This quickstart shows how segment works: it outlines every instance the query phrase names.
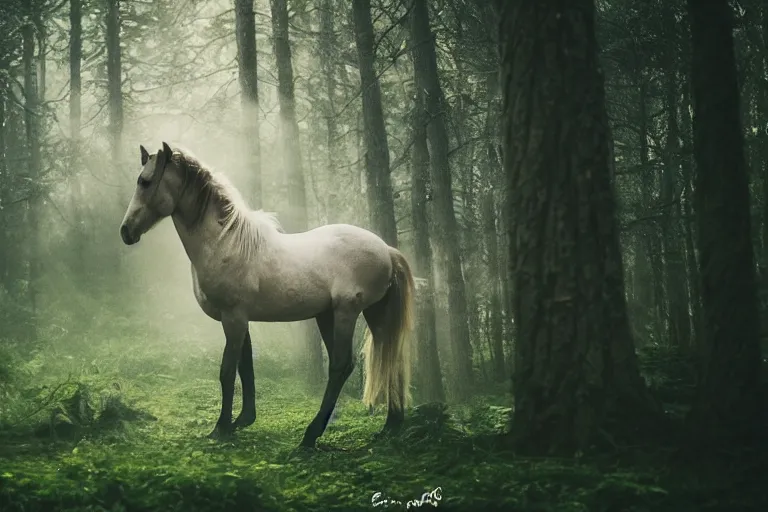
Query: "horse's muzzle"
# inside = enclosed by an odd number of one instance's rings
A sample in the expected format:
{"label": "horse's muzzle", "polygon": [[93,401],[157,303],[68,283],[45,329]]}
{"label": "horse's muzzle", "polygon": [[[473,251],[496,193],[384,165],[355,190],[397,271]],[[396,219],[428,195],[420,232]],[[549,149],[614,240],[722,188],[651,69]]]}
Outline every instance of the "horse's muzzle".
{"label": "horse's muzzle", "polygon": [[138,242],[140,238],[139,236],[133,237],[130,232],[126,225],[122,225],[120,229],[120,235],[123,241],[127,245],[132,245]]}

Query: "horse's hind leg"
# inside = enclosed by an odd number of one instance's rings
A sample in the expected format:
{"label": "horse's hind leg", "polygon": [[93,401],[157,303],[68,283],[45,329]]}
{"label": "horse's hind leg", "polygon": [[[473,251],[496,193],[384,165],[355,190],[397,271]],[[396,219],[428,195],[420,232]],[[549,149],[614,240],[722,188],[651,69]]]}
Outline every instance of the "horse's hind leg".
{"label": "horse's hind leg", "polygon": [[354,365],[352,350],[354,329],[359,311],[337,306],[335,310],[324,314],[318,317],[318,325],[329,354],[329,374],[326,388],[319,411],[306,430],[301,445],[307,447],[314,447],[317,439],[321,436],[326,427],[344,384],[353,371]]}
{"label": "horse's hind leg", "polygon": [[254,423],[256,415],[255,404],[255,384],[252,349],[252,344],[250,335],[247,330],[238,367],[243,392],[242,409],[240,414],[234,422],[234,428],[244,428]]}

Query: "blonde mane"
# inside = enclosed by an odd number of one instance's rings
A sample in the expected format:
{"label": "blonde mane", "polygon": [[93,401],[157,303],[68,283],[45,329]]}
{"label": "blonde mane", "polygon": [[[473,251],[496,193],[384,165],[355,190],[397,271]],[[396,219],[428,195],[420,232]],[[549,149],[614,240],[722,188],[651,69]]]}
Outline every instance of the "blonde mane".
{"label": "blonde mane", "polygon": [[262,247],[266,236],[271,231],[281,232],[283,231],[274,213],[266,212],[262,210],[251,210],[239,192],[225,175],[211,171],[187,150],[174,145],[172,161],[182,175],[182,190],[179,197],[187,196],[191,198],[192,209],[188,213],[191,218],[190,228],[194,228],[201,223],[209,209],[213,208],[223,229],[219,237],[220,242],[229,234],[236,250],[247,256],[252,256]]}

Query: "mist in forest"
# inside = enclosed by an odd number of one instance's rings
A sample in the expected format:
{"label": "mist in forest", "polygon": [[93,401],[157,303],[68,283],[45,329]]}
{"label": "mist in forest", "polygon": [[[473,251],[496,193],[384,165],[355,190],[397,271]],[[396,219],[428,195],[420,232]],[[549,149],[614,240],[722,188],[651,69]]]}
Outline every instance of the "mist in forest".
{"label": "mist in forest", "polygon": [[[121,8],[122,129],[116,144],[111,134],[109,71],[105,62],[106,12],[103,4],[84,2],[82,21],[83,47],[80,137],[75,145],[68,96],[70,63],[66,51],[70,36],[66,9],[50,17],[46,45],[47,56],[44,73],[44,100],[48,117],[43,150],[49,170],[44,179],[47,194],[40,205],[38,324],[46,324],[52,313],[63,334],[59,346],[67,346],[66,332],[99,327],[98,334],[103,337],[133,336],[131,331],[149,328],[165,344],[178,344],[180,352],[189,344],[223,347],[221,327],[203,314],[193,297],[189,263],[169,218],[160,223],[135,246],[123,246],[117,231],[133,192],[140,169],[139,144],[156,153],[164,141],[189,151],[211,169],[226,175],[253,209],[286,212],[285,153],[280,126],[275,59],[272,50],[268,2],[257,8],[259,71],[259,141],[247,140],[238,76],[234,13],[229,2],[174,3],[122,3]],[[324,114],[312,102],[310,83],[320,71],[311,43],[294,43],[292,57],[296,77],[296,98],[310,227],[329,222],[329,209],[334,210],[334,221],[365,225],[366,212],[357,198],[365,192],[358,164],[358,142],[345,118],[339,120],[338,169],[327,169],[325,142],[309,126]],[[266,350],[283,356],[300,347],[294,340],[296,333],[283,325],[252,325],[258,351]],[[260,145],[259,164],[263,182],[262,200],[257,203],[251,195],[253,169],[248,164],[248,144]],[[307,28],[317,28],[318,20],[310,13],[301,13]],[[91,288],[83,283],[82,273],[97,277],[100,286]],[[83,254],[87,264],[78,270],[68,263]],[[339,95],[339,101],[353,101],[352,94]],[[339,190],[351,199],[338,198]],[[102,323],[103,314],[113,320]]]}

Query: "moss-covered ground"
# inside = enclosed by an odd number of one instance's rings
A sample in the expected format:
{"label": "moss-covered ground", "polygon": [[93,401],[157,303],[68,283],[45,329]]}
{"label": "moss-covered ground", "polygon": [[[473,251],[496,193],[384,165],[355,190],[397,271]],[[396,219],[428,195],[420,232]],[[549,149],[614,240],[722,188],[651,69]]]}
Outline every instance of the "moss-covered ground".
{"label": "moss-covered ground", "polygon": [[299,375],[291,375],[289,367],[263,357],[257,359],[257,422],[226,443],[206,439],[217,417],[220,397],[217,379],[219,347],[188,350],[182,355],[131,339],[130,351],[112,345],[82,353],[48,349],[19,356],[16,350],[0,354],[4,360],[0,391],[0,511],[70,510],[109,511],[138,510],[180,511],[235,510],[404,510],[409,502],[433,490],[432,501],[409,509],[541,511],[650,511],[767,510],[768,478],[759,468],[742,466],[732,460],[717,471],[699,472],[677,466],[673,448],[617,447],[616,453],[576,460],[518,458],[504,448],[501,434],[508,422],[510,398],[502,394],[480,396],[470,404],[451,406],[427,405],[411,411],[402,437],[374,441],[373,435],[383,425],[383,410],[370,415],[357,399],[354,381],[343,395],[331,424],[315,452],[295,450],[305,427],[316,411],[320,398],[306,390]]}

